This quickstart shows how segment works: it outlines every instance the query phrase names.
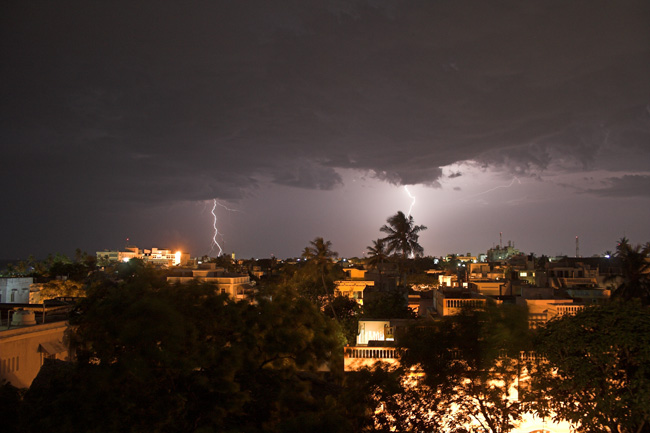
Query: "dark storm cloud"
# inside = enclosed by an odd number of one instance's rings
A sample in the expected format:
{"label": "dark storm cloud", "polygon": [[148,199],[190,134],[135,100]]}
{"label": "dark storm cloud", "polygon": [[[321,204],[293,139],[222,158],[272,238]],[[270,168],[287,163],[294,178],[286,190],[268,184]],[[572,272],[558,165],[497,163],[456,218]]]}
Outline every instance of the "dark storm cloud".
{"label": "dark storm cloud", "polygon": [[650,175],[625,175],[618,178],[614,177],[603,180],[604,187],[600,188],[588,189],[586,192],[592,194],[605,197],[617,197],[622,198],[637,197],[650,198]]}
{"label": "dark storm cloud", "polygon": [[650,31],[650,4],[644,1],[562,1],[350,2],[252,1],[175,3],[165,2],[5,2],[2,17],[2,113],[0,137],[6,160],[15,161],[2,171],[2,181],[20,184],[22,196],[46,192],[72,202],[80,195],[91,201],[166,201],[240,197],[266,178],[279,184],[329,190],[342,184],[335,168],[357,168],[394,184],[436,184],[445,165],[468,159],[523,175],[554,167],[586,169],[626,166],[632,155],[638,165],[649,163]]}

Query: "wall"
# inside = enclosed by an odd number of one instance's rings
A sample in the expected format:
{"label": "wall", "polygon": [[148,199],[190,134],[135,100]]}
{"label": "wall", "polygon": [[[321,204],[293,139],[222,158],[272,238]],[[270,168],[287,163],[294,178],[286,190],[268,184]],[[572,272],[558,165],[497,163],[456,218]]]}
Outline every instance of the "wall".
{"label": "wall", "polygon": [[[61,360],[69,360],[70,354],[64,342],[64,334],[68,327],[68,323],[64,321],[37,325],[27,326],[0,331],[0,379],[5,379],[18,388],[28,388],[39,371],[45,358],[49,357]],[[56,353],[47,353],[48,350]]]}
{"label": "wall", "polygon": [[[16,278],[0,278],[0,303],[29,303],[29,292],[30,286],[33,282],[33,278],[29,277],[18,277]],[[12,297],[12,292],[13,294],[13,300]]]}

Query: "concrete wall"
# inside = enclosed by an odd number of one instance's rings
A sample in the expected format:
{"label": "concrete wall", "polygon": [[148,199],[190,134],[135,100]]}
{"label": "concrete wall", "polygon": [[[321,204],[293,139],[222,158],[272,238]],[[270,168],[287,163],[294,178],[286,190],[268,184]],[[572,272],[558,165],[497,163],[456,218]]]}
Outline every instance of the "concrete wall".
{"label": "concrete wall", "polygon": [[29,294],[30,286],[33,282],[33,278],[29,277],[17,277],[15,278],[0,278],[0,303],[29,303]]}
{"label": "concrete wall", "polygon": [[0,379],[5,379],[18,388],[25,388],[29,387],[39,371],[45,358],[50,358],[62,360],[69,360],[70,355],[67,346],[64,342],[64,334],[68,327],[68,323],[64,321],[37,325],[27,326],[0,331]]}

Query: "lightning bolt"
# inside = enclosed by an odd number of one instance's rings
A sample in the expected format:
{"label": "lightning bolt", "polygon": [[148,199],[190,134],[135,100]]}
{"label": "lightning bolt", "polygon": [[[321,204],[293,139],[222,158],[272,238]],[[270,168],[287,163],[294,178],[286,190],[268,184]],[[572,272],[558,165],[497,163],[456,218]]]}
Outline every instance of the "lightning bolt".
{"label": "lightning bolt", "polygon": [[218,199],[213,199],[213,206],[211,210],[211,214],[213,215],[213,228],[214,232],[211,243],[211,248],[208,255],[214,251],[215,247],[217,247],[219,251],[218,250],[217,257],[219,257],[223,253],[223,249],[217,240],[217,236],[219,236],[219,231],[217,227],[217,221],[218,219],[215,211],[218,205],[219,206],[231,212],[240,212],[239,210],[230,208],[225,205],[217,200]]}
{"label": "lightning bolt", "polygon": [[214,202],[215,200],[216,205],[217,205],[224,208],[225,209],[231,212],[242,212],[239,210],[230,208],[220,202],[215,199]]}
{"label": "lightning bolt", "polygon": [[[412,195],[409,190],[407,186],[405,184],[404,189],[407,194],[411,199],[412,200],[410,205],[407,217],[410,217],[411,215],[412,210],[415,203],[415,196]],[[414,258],[414,254],[412,252],[409,256],[410,259]]]}
{"label": "lightning bolt", "polygon": [[407,186],[404,186],[404,188],[407,194],[412,200],[412,201],[409,208],[408,215],[406,216],[411,216],[411,214],[413,207],[415,203],[415,198],[410,192]]}
{"label": "lightning bolt", "polygon": [[516,181],[519,185],[522,182],[516,177],[514,177],[511,182],[507,185],[501,185],[471,196],[469,197],[475,197],[481,195],[500,189],[509,188],[513,186]]}
{"label": "lightning bolt", "polygon": [[211,247],[210,251],[208,255],[214,251],[215,246],[218,247],[219,251],[217,254],[217,258],[224,252],[217,240],[218,233],[217,222],[217,217],[215,211],[219,202],[215,199],[213,199],[213,206],[211,212],[213,216],[213,225],[214,233],[212,239]]}

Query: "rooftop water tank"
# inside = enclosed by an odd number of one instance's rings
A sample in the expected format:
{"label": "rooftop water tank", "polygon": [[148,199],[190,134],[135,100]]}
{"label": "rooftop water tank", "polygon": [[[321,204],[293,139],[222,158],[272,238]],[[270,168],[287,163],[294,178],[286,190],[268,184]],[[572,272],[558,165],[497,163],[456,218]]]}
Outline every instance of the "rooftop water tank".
{"label": "rooftop water tank", "polygon": [[22,326],[36,325],[35,315],[33,311],[24,310],[20,309],[13,312],[11,323],[11,327]]}

